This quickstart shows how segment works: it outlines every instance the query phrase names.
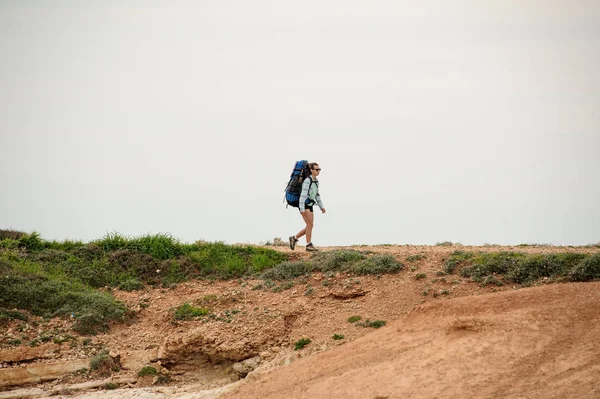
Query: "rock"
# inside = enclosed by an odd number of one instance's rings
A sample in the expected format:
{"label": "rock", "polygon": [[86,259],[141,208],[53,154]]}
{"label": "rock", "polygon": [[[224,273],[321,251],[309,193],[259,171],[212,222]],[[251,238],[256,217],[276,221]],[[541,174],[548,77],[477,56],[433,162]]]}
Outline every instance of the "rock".
{"label": "rock", "polygon": [[0,387],[7,386],[21,385],[29,383],[36,383],[61,378],[78,370],[89,367],[89,359],[79,359],[71,361],[58,363],[41,363],[24,367],[6,368],[0,369]]}
{"label": "rock", "polygon": [[330,293],[330,296],[337,299],[345,299],[354,298],[358,297],[363,296],[368,292],[359,288],[353,288],[351,289],[347,289],[335,291]]}
{"label": "rock", "polygon": [[233,364],[233,369],[241,378],[245,377],[248,373],[252,371],[258,367],[261,361],[261,356],[256,356],[251,358],[243,360],[242,362],[238,362]]}
{"label": "rock", "polygon": [[273,354],[269,352],[265,351],[263,352],[261,352],[260,355],[259,355],[262,360],[268,360],[272,358],[273,358]]}
{"label": "rock", "polygon": [[121,354],[120,362],[122,367],[125,369],[134,370],[138,370],[158,358],[158,348],[148,350],[128,351]]}

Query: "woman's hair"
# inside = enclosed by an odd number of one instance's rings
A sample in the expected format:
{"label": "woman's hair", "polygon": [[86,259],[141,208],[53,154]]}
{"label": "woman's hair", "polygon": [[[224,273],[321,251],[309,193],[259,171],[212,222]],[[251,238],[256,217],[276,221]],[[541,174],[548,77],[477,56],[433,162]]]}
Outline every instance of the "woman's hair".
{"label": "woman's hair", "polygon": [[315,166],[316,166],[320,165],[316,162],[312,162],[308,164],[310,170],[313,170]]}

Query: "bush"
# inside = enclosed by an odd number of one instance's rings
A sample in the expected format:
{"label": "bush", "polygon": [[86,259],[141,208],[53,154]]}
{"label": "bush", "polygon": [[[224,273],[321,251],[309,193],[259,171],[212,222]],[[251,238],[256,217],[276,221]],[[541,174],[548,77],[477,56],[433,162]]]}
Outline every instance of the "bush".
{"label": "bush", "polygon": [[32,275],[26,276],[13,274],[2,277],[2,284],[0,284],[0,307],[23,309],[39,316],[47,317],[76,315],[75,330],[83,334],[93,334],[100,330],[105,330],[111,321],[124,319],[126,307],[108,294],[98,292],[79,284],[55,280],[49,280],[45,277]]}
{"label": "bush", "polygon": [[25,248],[26,250],[31,252],[38,251],[44,249],[44,244],[39,233],[34,232],[32,233],[23,235],[19,240],[20,246]]}
{"label": "bush", "polygon": [[568,274],[569,279],[572,281],[580,281],[578,282],[590,281],[600,279],[600,253],[597,253],[581,261],[578,265],[574,266]]}
{"label": "bush", "polygon": [[336,334],[335,333],[332,337],[333,340],[340,340],[345,338],[344,335]]}
{"label": "bush", "polygon": [[129,278],[119,283],[118,288],[124,291],[128,291],[129,292],[142,289],[144,285],[138,279],[134,278]]}
{"label": "bush", "polygon": [[287,280],[306,275],[312,273],[315,269],[312,263],[301,261],[293,262],[287,261],[281,263],[274,267],[263,272],[260,277],[265,280]]}
{"label": "bush", "polygon": [[505,281],[518,283],[524,285],[530,285],[542,278],[558,278],[568,276],[572,281],[575,276],[575,270],[591,257],[585,254],[577,253],[535,254],[527,254],[514,252],[477,253],[455,251],[445,263],[445,271],[452,274],[458,266],[462,266],[460,274],[483,284],[491,284],[502,285],[502,281],[498,280],[497,276],[502,276]]}
{"label": "bush", "polygon": [[348,322],[350,323],[354,323],[362,319],[362,317],[357,315],[358,316],[352,316],[348,318]]}
{"label": "bush", "polygon": [[454,251],[444,265],[444,271],[447,273],[453,273],[459,265],[463,264],[466,261],[471,258],[474,254],[469,252],[459,251]]}
{"label": "bush", "polygon": [[382,320],[379,320],[371,321],[368,319],[363,322],[359,323],[356,323],[357,326],[361,326],[367,328],[373,328],[377,329],[385,325],[386,325],[386,321]]}
{"label": "bush", "polygon": [[104,350],[90,360],[90,370],[101,376],[109,376],[113,371],[115,372],[119,371],[119,366],[112,357],[109,356],[108,351]]}
{"label": "bush", "polygon": [[194,263],[198,265],[200,275],[209,276],[213,276],[224,279],[241,277],[252,274],[276,265],[286,260],[287,256],[283,253],[274,250],[249,246],[230,246],[219,242],[214,243],[203,243],[196,245],[197,249],[189,253],[189,257]]}
{"label": "bush", "polygon": [[314,255],[311,259],[317,269],[324,272],[327,271],[335,271],[348,269],[352,265],[359,261],[363,260],[366,257],[362,253],[351,250],[336,250],[334,251],[320,252]]}
{"label": "bush", "polygon": [[12,320],[17,320],[26,321],[29,319],[28,315],[22,312],[15,310],[11,310],[3,308],[0,308],[0,325],[1,325],[6,322]]}
{"label": "bush", "polygon": [[298,350],[302,349],[313,341],[307,338],[302,338],[296,342],[294,346],[294,350]]}
{"label": "bush", "polygon": [[426,258],[426,255],[422,254],[417,254],[413,255],[409,255],[406,259],[407,262],[415,262]]}
{"label": "bush", "polygon": [[138,372],[138,376],[140,377],[149,376],[155,376],[159,373],[158,372],[155,367],[149,366],[145,366]]}
{"label": "bush", "polygon": [[375,254],[359,262],[349,269],[357,275],[395,273],[403,269],[404,265],[395,259],[395,257],[389,254]]}
{"label": "bush", "polygon": [[0,229],[0,241],[7,239],[13,240],[17,241],[21,239],[26,233],[18,231],[12,230],[4,230]]}
{"label": "bush", "polygon": [[175,311],[174,318],[177,320],[191,320],[197,317],[208,315],[210,312],[208,309],[196,307],[188,303],[184,303],[184,304],[178,307]]}

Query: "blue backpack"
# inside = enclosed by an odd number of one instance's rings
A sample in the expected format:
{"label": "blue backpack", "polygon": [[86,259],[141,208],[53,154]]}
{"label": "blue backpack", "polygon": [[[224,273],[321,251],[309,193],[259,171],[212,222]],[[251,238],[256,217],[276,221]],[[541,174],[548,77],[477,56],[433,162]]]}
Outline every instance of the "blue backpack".
{"label": "blue backpack", "polygon": [[288,205],[295,207],[299,207],[299,202],[302,186],[303,181],[310,175],[310,172],[307,160],[301,160],[296,162],[288,183],[285,190],[285,199]]}

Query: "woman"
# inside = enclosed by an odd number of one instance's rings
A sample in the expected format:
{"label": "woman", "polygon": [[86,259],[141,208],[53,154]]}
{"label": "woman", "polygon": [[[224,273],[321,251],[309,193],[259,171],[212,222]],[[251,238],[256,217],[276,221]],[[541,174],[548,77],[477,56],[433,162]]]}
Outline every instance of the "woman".
{"label": "woman", "polygon": [[314,216],[313,207],[315,203],[318,205],[322,213],[326,213],[326,209],[324,207],[319,194],[318,177],[320,173],[321,169],[318,163],[309,163],[310,175],[303,181],[299,204],[300,213],[305,223],[305,227],[294,236],[289,236],[290,248],[294,250],[296,244],[302,236],[306,235],[306,251],[319,251],[312,243],[312,233],[314,221]]}

